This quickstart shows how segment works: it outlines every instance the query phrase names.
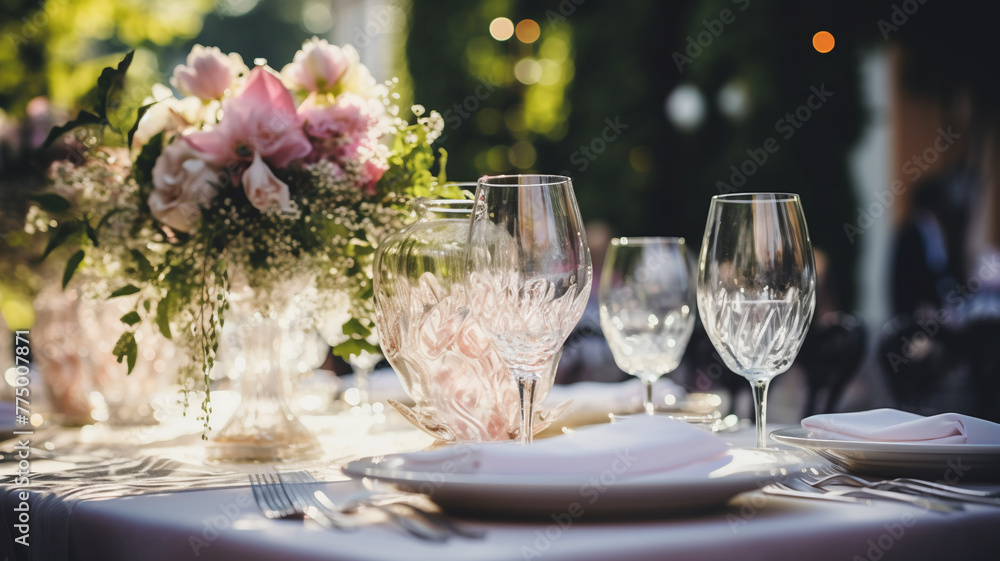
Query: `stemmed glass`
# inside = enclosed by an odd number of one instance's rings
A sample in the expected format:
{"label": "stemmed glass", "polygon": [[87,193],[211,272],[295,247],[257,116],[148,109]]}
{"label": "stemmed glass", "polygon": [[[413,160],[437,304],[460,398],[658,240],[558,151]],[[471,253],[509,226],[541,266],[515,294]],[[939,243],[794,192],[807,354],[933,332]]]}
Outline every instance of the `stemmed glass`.
{"label": "stemmed glass", "polygon": [[535,384],[544,375],[553,375],[549,365],[584,312],[592,281],[591,258],[571,180],[564,176],[521,175],[486,177],[479,179],[467,246],[466,283],[470,309],[483,330],[496,344],[501,357],[517,382],[520,396],[520,440],[522,444],[531,443]]}
{"label": "stemmed glass", "polygon": [[755,401],[756,441],[758,448],[765,448],[766,396],[771,379],[789,368],[800,350],[814,311],[816,282],[813,252],[798,194],[752,193],[716,196],[712,199],[699,261],[698,306],[707,334],[728,368],[751,381]]}
{"label": "stemmed glass", "polygon": [[363,408],[366,406],[371,407],[371,403],[369,395],[369,382],[370,376],[377,364],[382,361],[384,357],[381,353],[371,353],[363,349],[359,354],[350,356],[348,362],[351,367],[354,374],[355,385],[359,393],[359,400],[358,405]]}
{"label": "stemmed glass", "polygon": [[624,237],[611,240],[601,278],[599,293],[601,326],[617,364],[623,371],[640,379],[644,386],[644,407],[646,414],[654,415],[653,387],[656,380],[678,367],[693,330],[695,319],[695,281],[684,238],[645,237],[641,238]]}

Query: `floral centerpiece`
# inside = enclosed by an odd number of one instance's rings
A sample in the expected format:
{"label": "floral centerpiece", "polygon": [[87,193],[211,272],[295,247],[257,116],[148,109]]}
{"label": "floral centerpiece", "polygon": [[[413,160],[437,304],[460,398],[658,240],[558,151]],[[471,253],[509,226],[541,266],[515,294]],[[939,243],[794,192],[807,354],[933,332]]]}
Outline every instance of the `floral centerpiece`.
{"label": "floral centerpiece", "polygon": [[184,96],[176,98],[167,86],[155,86],[127,130],[119,113],[129,97],[127,75],[131,54],[116,68],[105,69],[95,91],[96,107],[49,135],[80,146],[79,157],[52,165],[53,189],[31,213],[29,227],[52,233],[46,255],[60,245],[70,244],[63,285],[79,273],[80,283],[111,298],[130,298],[134,305],[121,319],[124,329],[113,352],[131,371],[140,352],[135,330],[141,323],[154,323],[160,334],[189,349],[190,362],[180,368],[180,387],[186,392],[205,390],[204,423],[209,424],[208,384],[232,296],[238,287],[251,287],[256,310],[265,310],[285,297],[311,295],[307,309],[318,323],[340,314],[344,339],[334,350],[344,356],[374,349],[367,340],[373,326],[371,259],[380,240],[405,226],[410,219],[409,202],[415,197],[456,197],[430,169],[436,160],[430,146],[444,128],[441,115],[413,105],[414,122],[408,122],[395,103],[394,81],[377,84],[352,47],[339,47],[313,37],[280,72],[262,63],[248,69],[239,56],[196,45],[185,63],[174,70],[171,84]]}

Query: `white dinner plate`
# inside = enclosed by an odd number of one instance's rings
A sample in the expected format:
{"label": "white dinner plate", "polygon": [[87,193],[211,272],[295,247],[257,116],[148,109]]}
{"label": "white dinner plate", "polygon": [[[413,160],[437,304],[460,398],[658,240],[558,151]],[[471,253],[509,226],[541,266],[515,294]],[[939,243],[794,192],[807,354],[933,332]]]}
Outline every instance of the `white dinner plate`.
{"label": "white dinner plate", "polygon": [[642,514],[702,510],[720,506],[739,493],[761,487],[801,469],[801,456],[775,451],[733,449],[727,455],[717,459],[659,473],[628,476],[627,471],[620,475],[609,469],[589,475],[548,475],[542,476],[401,471],[402,459],[390,456],[361,459],[348,464],[344,471],[353,477],[368,477],[395,485],[405,491],[427,494],[433,501],[446,510],[482,514],[560,516],[566,513],[575,518],[583,515]]}
{"label": "white dinner plate", "polygon": [[1000,479],[1000,445],[968,444],[939,444],[923,442],[882,442],[837,440],[825,438],[815,438],[808,428],[788,428],[772,431],[769,436],[777,442],[813,451],[834,463],[853,471],[878,475],[899,477],[908,476],[923,477],[947,481]]}

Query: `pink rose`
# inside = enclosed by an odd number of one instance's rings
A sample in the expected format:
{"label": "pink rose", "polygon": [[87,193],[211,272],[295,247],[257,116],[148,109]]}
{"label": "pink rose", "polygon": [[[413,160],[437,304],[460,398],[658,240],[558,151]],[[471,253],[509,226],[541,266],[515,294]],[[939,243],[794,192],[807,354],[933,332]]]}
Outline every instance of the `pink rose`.
{"label": "pink rose", "polygon": [[368,195],[374,195],[376,191],[376,185],[388,169],[388,164],[383,160],[376,158],[369,158],[363,164],[361,168],[361,181],[363,191]]}
{"label": "pink rose", "polygon": [[214,164],[228,169],[235,179],[239,178],[238,170],[259,155],[276,168],[285,168],[294,160],[305,158],[312,150],[311,144],[302,129],[302,120],[297,114],[293,99],[279,79],[265,68],[258,66],[252,70],[244,87],[237,95],[223,101],[223,116],[219,124],[208,130],[197,131],[187,135],[188,141]]}
{"label": "pink rose", "polygon": [[282,75],[289,84],[294,88],[311,92],[333,92],[341,78],[349,68],[351,61],[345,52],[339,47],[331,44],[324,39],[314,37],[304,43],[302,49],[295,54],[293,62],[285,66],[282,71]]}
{"label": "pink rose", "polygon": [[233,84],[238,75],[246,68],[239,54],[233,53],[225,55],[216,47],[205,47],[201,45],[195,45],[187,58],[187,65],[179,65],[175,68],[171,83],[182,92],[188,95],[192,95],[204,100],[220,99]]}
{"label": "pink rose", "polygon": [[177,232],[191,233],[196,230],[201,216],[201,209],[209,207],[217,191],[215,186],[220,180],[220,169],[212,166],[186,142],[179,140],[167,145],[153,166],[152,174],[153,190],[148,199],[148,204],[154,218]]}
{"label": "pink rose", "polygon": [[276,207],[283,211],[290,211],[290,195],[288,186],[277,178],[261,158],[260,154],[255,154],[253,162],[242,174],[242,185],[249,200],[254,207],[263,212]]}
{"label": "pink rose", "polygon": [[320,139],[327,139],[339,136],[358,136],[363,135],[378,125],[378,119],[371,110],[367,101],[359,96],[351,93],[344,93],[336,97],[336,102],[332,104],[323,103],[323,97],[317,98],[316,94],[312,94],[300,105],[298,110],[299,114],[305,122],[305,130],[310,136]]}

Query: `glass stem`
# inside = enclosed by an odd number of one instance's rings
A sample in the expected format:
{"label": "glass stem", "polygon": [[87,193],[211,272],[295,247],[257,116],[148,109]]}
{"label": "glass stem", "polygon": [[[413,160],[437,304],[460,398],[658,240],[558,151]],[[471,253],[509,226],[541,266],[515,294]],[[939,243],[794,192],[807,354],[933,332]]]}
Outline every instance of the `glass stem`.
{"label": "glass stem", "polygon": [[531,443],[533,439],[533,411],[535,387],[537,379],[529,375],[517,374],[515,376],[517,382],[521,405],[520,410],[520,422],[519,433],[521,445],[526,445]]}
{"label": "glass stem", "polygon": [[648,378],[643,378],[642,382],[644,387],[644,393],[643,397],[644,401],[644,410],[647,415],[653,415],[655,409],[653,401],[653,390],[655,381]]}
{"label": "glass stem", "polygon": [[756,448],[761,449],[766,448],[766,400],[770,379],[756,380],[751,381],[754,400],[756,437]]}
{"label": "glass stem", "polygon": [[282,340],[282,332],[277,319],[257,314],[247,322],[243,343],[246,365],[243,375],[243,388],[241,392],[242,400],[248,402],[244,405],[255,409],[263,403],[279,403],[283,408],[285,399],[280,360]]}
{"label": "glass stem", "polygon": [[359,405],[363,407],[365,405],[370,403],[369,396],[369,376],[372,370],[364,366],[355,369],[355,383],[359,393]]}

